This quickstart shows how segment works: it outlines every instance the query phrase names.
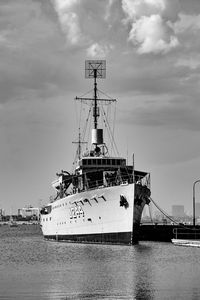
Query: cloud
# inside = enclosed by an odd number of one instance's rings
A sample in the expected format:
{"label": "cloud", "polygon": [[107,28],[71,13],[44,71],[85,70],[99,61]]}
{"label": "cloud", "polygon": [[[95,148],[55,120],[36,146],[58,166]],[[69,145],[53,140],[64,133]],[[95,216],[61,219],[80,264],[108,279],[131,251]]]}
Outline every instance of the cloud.
{"label": "cloud", "polygon": [[138,52],[142,54],[145,53],[161,53],[159,52],[166,53],[172,49],[178,46],[179,43],[177,38],[169,33],[170,28],[165,25],[163,19],[158,15],[152,15],[149,17],[145,17],[147,16],[142,17],[136,22],[132,26],[132,28],[129,34],[129,41],[136,45],[139,45]]}
{"label": "cloud", "polygon": [[53,3],[56,11],[58,15],[62,30],[66,35],[68,40],[71,44],[75,45],[80,42],[81,38],[81,31],[79,23],[79,19],[78,15],[74,12],[74,7],[80,2],[77,0],[66,0],[68,1],[62,0],[53,0]]}
{"label": "cloud", "polygon": [[200,30],[200,14],[198,15],[189,15],[181,13],[179,15],[179,19],[174,25],[174,31],[177,33],[181,33],[186,31],[187,30],[194,31],[196,32]]}
{"label": "cloud", "polygon": [[105,58],[106,56],[113,47],[111,46],[113,45],[102,45],[98,43],[95,43],[91,45],[87,50],[87,55],[88,57]]}
{"label": "cloud", "polygon": [[6,30],[2,30],[0,33],[0,46],[1,48],[4,47],[10,46],[9,37],[8,39],[9,33],[10,32]]}
{"label": "cloud", "polygon": [[[130,27],[128,34],[128,41],[136,46],[139,54],[148,53],[166,53],[177,47],[179,43],[177,38],[174,33],[171,23],[177,20],[178,10],[178,0],[174,0],[172,3],[167,0],[122,0],[121,7],[117,2],[112,0],[99,2],[86,0],[82,1],[76,0],[52,0],[62,30],[65,35],[67,41],[67,45],[76,46],[77,48],[86,49],[87,55],[94,57],[99,55],[104,56],[110,52],[115,47],[110,47],[111,41],[117,42],[113,35],[120,37],[119,32],[122,40],[122,29],[118,27],[123,23]],[[121,24],[122,17],[122,11],[126,17]],[[118,31],[117,35],[115,29],[117,25]]]}
{"label": "cloud", "polygon": [[178,39],[175,33],[171,24],[177,20],[178,16],[178,10],[179,6],[177,1],[170,2],[166,0],[137,0],[133,1],[129,0],[122,0],[122,8],[126,16],[124,21],[125,25],[130,24],[131,28],[129,31],[128,41],[137,46],[137,51],[139,54],[150,53],[166,53],[177,47],[179,43]]}
{"label": "cloud", "polygon": [[113,29],[113,22],[117,21],[119,23],[119,18],[117,17],[120,10],[120,4],[116,5],[116,2],[112,0],[106,1],[96,1],[86,0],[82,1],[76,0],[52,0],[53,5],[55,10],[58,17],[59,23],[64,34],[67,42],[67,46],[71,46],[75,49],[81,49],[81,51],[85,50],[87,56],[93,56],[91,57],[101,56],[105,57],[113,48],[110,41],[112,37]]}
{"label": "cloud", "polygon": [[179,36],[179,40],[181,44],[181,50],[177,59],[175,66],[180,67],[185,67],[189,68],[191,72],[200,67],[200,57],[199,52],[200,42],[199,38],[200,22],[200,14],[194,15],[196,14],[191,14],[191,15],[183,13],[179,13],[179,19],[173,24],[172,25],[174,32]]}
{"label": "cloud", "polygon": [[192,55],[184,56],[180,57],[176,63],[176,66],[181,66],[185,67],[183,66],[190,68],[192,70],[194,70],[200,67],[200,55],[198,54],[194,54],[191,56]]}
{"label": "cloud", "polygon": [[107,21],[108,21],[112,14],[112,9],[115,2],[115,0],[109,0],[106,7],[105,15],[104,19]]}
{"label": "cloud", "polygon": [[[70,69],[71,63],[66,58],[66,52],[64,48],[65,45],[57,25],[54,11],[49,3],[44,4],[39,1],[28,1],[24,0],[10,1],[1,2],[0,7],[2,14],[0,21],[0,72],[2,75],[0,79],[0,103],[4,103],[11,100],[22,99],[30,99],[40,97],[50,97],[55,93],[61,93],[66,88],[72,88],[74,80]],[[66,75],[66,67],[70,71]]]}
{"label": "cloud", "polygon": [[167,95],[162,95],[162,101],[160,101],[160,97],[154,95],[146,97],[142,96],[138,96],[134,103],[134,108],[131,102],[129,106],[129,110],[125,113],[128,114],[124,117],[123,122],[149,127],[157,127],[166,129],[179,130],[185,130],[195,132],[199,132],[200,125],[200,121],[199,117],[200,110],[198,106],[198,101],[190,97],[190,95],[181,95],[175,96],[165,94]]}
{"label": "cloud", "polygon": [[153,1],[155,0],[133,0],[135,1],[129,0],[123,0],[122,3],[122,8],[126,14],[127,16],[127,20],[132,21],[137,18],[139,18],[142,16],[150,16],[154,14],[158,14],[164,10],[165,8],[165,1],[161,0]]}

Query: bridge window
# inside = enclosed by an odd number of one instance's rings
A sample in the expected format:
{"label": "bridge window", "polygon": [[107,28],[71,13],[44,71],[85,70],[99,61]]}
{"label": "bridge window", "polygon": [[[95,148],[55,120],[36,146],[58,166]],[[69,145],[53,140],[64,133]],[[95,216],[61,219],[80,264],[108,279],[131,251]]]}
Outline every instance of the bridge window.
{"label": "bridge window", "polygon": [[115,165],[116,160],[114,159],[112,159],[112,165]]}
{"label": "bridge window", "polygon": [[98,165],[101,165],[102,164],[102,160],[100,159],[98,159]]}

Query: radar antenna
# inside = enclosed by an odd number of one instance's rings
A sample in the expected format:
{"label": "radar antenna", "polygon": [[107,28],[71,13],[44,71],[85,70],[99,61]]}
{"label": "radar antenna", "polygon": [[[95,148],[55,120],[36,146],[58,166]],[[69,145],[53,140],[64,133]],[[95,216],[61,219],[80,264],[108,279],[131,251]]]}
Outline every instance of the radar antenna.
{"label": "radar antenna", "polygon": [[97,105],[97,101],[111,102],[115,102],[117,100],[115,99],[103,99],[97,98],[97,78],[103,79],[106,78],[106,61],[104,60],[86,60],[85,63],[85,78],[94,78],[94,98],[76,97],[75,100],[90,100],[94,101],[93,115],[94,121],[94,128],[97,129],[99,113],[99,108]]}

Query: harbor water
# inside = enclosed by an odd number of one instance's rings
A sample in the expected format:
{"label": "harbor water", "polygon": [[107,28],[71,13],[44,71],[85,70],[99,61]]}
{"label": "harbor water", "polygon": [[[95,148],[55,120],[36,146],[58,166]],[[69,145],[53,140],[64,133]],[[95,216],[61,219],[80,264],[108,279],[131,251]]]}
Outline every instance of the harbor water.
{"label": "harbor water", "polygon": [[7,225],[2,225],[0,228],[0,299],[6,300],[11,299],[29,300],[34,299],[127,299],[144,299],[150,300],[157,299],[200,299],[200,248],[180,247],[175,246],[171,243],[142,241],[137,246],[61,243],[45,241],[42,236],[39,226],[35,225],[22,225],[11,228]]}

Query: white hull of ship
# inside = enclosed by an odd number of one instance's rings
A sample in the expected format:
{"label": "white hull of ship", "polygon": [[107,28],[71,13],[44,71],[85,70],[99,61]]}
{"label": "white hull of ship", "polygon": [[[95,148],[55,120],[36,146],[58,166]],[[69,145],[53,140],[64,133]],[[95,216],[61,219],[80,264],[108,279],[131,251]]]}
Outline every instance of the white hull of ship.
{"label": "white hull of ship", "polygon": [[[104,187],[70,195],[64,198],[58,200],[48,205],[51,206],[51,211],[47,214],[41,215],[41,226],[43,234],[45,238],[59,241],[63,240],[77,242],[117,243],[132,244],[137,241],[139,225],[143,208],[146,202],[144,200],[138,205],[134,203],[135,184],[132,183],[109,187]],[[120,205],[121,195],[127,200],[128,205]]]}

